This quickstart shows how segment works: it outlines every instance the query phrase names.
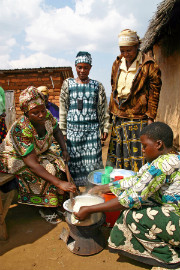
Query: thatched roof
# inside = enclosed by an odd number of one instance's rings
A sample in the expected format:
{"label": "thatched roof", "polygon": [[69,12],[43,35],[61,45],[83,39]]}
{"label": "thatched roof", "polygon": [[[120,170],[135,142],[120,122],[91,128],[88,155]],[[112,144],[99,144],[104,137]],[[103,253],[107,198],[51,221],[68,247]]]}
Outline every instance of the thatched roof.
{"label": "thatched roof", "polygon": [[174,28],[179,28],[180,24],[180,0],[164,0],[159,5],[158,4],[157,11],[150,22],[148,29],[142,41],[142,45],[141,47],[142,51],[146,52],[152,49],[153,45],[159,41],[163,36],[169,34],[171,35],[174,30]]}

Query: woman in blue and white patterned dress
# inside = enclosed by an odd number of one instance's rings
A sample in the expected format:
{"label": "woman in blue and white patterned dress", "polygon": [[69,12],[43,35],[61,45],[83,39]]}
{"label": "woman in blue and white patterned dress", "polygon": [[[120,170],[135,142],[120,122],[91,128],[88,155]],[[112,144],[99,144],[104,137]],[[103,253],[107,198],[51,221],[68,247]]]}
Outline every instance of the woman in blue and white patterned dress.
{"label": "woman in blue and white patterned dress", "polygon": [[92,60],[91,55],[87,52],[79,52],[76,57],[75,64],[78,77],[76,79],[72,78],[66,79],[63,83],[60,96],[60,127],[67,140],[67,147],[70,157],[69,168],[73,179],[77,187],[82,186],[86,186],[88,182],[87,177],[90,172],[99,169],[103,167],[102,160],[102,155],[101,138],[104,142],[108,136],[109,124],[109,116],[106,96],[104,87],[101,83],[88,77],[92,66]]}

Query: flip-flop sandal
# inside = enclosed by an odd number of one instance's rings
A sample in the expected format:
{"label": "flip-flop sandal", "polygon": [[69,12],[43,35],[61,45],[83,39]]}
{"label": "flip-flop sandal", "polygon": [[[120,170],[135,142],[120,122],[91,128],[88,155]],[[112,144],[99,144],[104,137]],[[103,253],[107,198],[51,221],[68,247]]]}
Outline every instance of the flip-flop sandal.
{"label": "flip-flop sandal", "polygon": [[43,218],[48,222],[54,225],[55,225],[61,222],[63,220],[61,219],[60,219],[58,215],[55,213],[49,214],[43,213],[45,212],[41,209],[40,208],[39,212],[42,218]]}
{"label": "flip-flop sandal", "polygon": [[67,216],[65,214],[66,211],[65,210],[60,208],[56,208],[55,212],[59,217],[63,219],[63,217]]}

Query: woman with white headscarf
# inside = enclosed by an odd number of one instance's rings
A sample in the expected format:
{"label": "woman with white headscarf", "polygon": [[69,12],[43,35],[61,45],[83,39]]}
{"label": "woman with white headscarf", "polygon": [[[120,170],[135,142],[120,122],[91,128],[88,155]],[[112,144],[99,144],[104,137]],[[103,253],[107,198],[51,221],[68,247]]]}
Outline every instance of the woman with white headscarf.
{"label": "woman with white headscarf", "polygon": [[112,69],[111,80],[112,90],[109,107],[112,123],[112,130],[108,155],[108,160],[112,166],[129,170],[137,171],[141,168],[145,161],[142,154],[140,139],[140,133],[143,128],[154,121],[157,111],[161,86],[161,73],[158,66],[153,59],[140,51],[140,39],[136,32],[129,29],[127,29],[120,32],[119,37],[119,42],[120,54],[113,63]]}

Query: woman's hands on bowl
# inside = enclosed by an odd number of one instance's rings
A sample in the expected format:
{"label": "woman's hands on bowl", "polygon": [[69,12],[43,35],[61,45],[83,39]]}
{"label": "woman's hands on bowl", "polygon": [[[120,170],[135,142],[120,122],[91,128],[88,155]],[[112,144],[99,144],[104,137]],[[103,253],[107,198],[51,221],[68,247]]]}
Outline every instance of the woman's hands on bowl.
{"label": "woman's hands on bowl", "polygon": [[76,219],[78,219],[80,221],[85,220],[90,214],[88,210],[89,210],[89,207],[87,206],[84,206],[80,207],[80,208],[78,212],[73,212],[74,215]]}

